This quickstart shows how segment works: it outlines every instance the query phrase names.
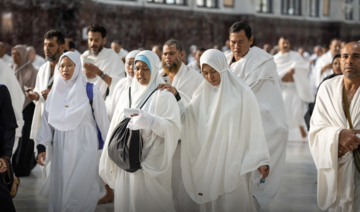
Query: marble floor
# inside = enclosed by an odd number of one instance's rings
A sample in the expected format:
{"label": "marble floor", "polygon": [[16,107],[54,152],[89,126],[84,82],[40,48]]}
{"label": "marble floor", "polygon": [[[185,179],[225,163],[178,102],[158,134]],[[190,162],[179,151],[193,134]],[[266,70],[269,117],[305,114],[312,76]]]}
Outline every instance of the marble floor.
{"label": "marble floor", "polygon": [[[277,195],[273,201],[265,211],[272,212],[314,212],[321,211],[318,207],[316,201],[316,169],[309,150],[308,143],[306,142],[295,142],[291,141],[288,143],[287,152],[286,167],[281,187]],[[40,186],[40,179],[41,175],[40,168],[37,166],[29,177],[21,178],[21,185],[19,188],[18,194],[14,199],[15,206],[18,212],[43,212],[47,211],[47,200],[40,196],[38,194]],[[108,204],[97,206],[95,212],[105,212],[114,211],[113,204],[109,203]],[[104,194],[104,190],[102,190],[102,195]]]}

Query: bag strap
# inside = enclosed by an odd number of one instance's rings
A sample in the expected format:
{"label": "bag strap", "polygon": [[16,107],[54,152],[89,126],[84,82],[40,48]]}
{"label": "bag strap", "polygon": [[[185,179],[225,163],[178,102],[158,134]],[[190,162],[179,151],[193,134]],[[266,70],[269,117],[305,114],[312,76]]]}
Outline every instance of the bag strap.
{"label": "bag strap", "polygon": [[131,108],[131,87],[129,87],[129,108]]}
{"label": "bag strap", "polygon": [[[141,105],[140,109],[142,109],[142,108],[146,103],[155,91],[159,89],[157,87],[156,89],[152,91],[152,92],[147,98],[143,104]],[[129,108],[131,108],[131,100],[132,102],[131,97],[131,86],[129,89]]]}
{"label": "bag strap", "polygon": [[352,122],[349,110],[349,106],[346,94],[345,86],[344,84],[343,91],[343,99],[345,106],[345,111],[347,118],[350,128],[350,129],[354,129],[353,128]]}
{"label": "bag strap", "polygon": [[156,87],[156,89],[152,91],[152,92],[147,98],[140,108],[141,110],[142,108],[146,103],[152,95],[157,89]]}

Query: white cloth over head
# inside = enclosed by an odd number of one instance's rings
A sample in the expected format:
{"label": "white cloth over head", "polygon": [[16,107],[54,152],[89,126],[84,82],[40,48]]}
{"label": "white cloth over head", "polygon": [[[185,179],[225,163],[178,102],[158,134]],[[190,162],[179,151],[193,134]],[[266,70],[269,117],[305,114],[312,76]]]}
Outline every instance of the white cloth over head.
{"label": "white cloth over head", "polygon": [[[343,76],[337,76],[322,83],[318,91],[316,102],[310,123],[309,144],[311,153],[318,171],[317,180],[317,201],[321,211],[329,210],[329,212],[346,211],[360,211],[360,175],[356,169],[354,162],[353,151],[348,152],[340,158],[338,158],[338,148],[340,131],[344,129],[350,129],[343,107]],[[358,89],[353,98],[349,106],[349,110],[354,129],[360,129],[360,89]]]}
{"label": "white cloth over head", "polygon": [[109,121],[106,114],[105,103],[101,93],[96,85],[93,86],[93,102],[91,108],[86,91],[86,78],[83,72],[79,56],[73,52],[66,52],[59,60],[59,67],[64,57],[68,57],[75,65],[75,69],[71,79],[66,82],[61,76],[59,70],[54,70],[54,84],[45,103],[45,109],[42,115],[42,123],[37,134],[37,140],[39,144],[47,147],[46,162],[46,171],[42,174],[47,174],[40,192],[42,196],[49,197],[49,211],[93,211],[95,210],[100,190],[97,162],[98,162],[98,133],[96,129],[96,124],[101,132],[102,140],[106,139],[109,126]]}
{"label": "white cloth over head", "polygon": [[59,62],[59,67],[64,57],[70,58],[75,64],[75,69],[73,75],[71,79],[67,81],[60,75],[60,71],[54,71],[54,83],[50,92],[48,96],[45,110],[49,113],[49,122],[52,126],[58,130],[63,131],[67,131],[76,129],[86,114],[85,108],[89,106],[89,100],[87,96],[86,89],[86,77],[82,70],[81,62],[79,57],[77,57],[76,53],[71,52],[67,52],[60,57]]}
{"label": "white cloth over head", "polygon": [[[220,84],[216,87],[211,85],[208,81],[204,80],[194,93],[191,101],[186,110],[183,123],[181,150],[181,161],[182,175],[185,187],[191,198],[197,203],[202,204],[213,201],[225,194],[233,191],[243,186],[251,186],[249,179],[244,175],[251,175],[252,171],[257,170],[260,166],[270,164],[270,158],[264,134],[259,110],[255,96],[249,87],[233,73],[229,69],[224,54],[217,50],[212,49],[204,52],[201,58],[201,66],[207,64],[215,69],[220,74],[221,80]],[[241,207],[244,208],[253,208],[252,201]],[[251,190],[248,193],[244,192],[243,195],[252,197]],[[241,201],[241,197],[237,198]]]}
{"label": "white cloth over head", "polygon": [[[112,118],[119,99],[123,92],[128,89],[131,85],[133,78],[127,72],[127,77],[120,80],[119,81],[116,85],[111,95],[112,96],[107,97],[105,102],[106,104],[107,112],[109,120],[111,121]],[[132,50],[126,57],[126,62],[130,59],[137,57],[135,56],[141,51],[137,50]]]}
{"label": "white cloth over head", "polygon": [[97,66],[98,68],[111,78],[111,86],[108,86],[106,82],[98,76],[92,79],[88,79],[88,81],[98,86],[100,90],[104,97],[105,99],[107,88],[109,88],[109,95],[111,95],[117,83],[120,79],[125,77],[125,69],[124,64],[117,54],[111,49],[106,48],[102,48],[102,49],[97,56],[93,55],[91,55],[89,50],[85,51],[81,56],[82,64],[84,64],[84,57],[86,57],[93,60],[93,65]]}
{"label": "white cloth over head", "polygon": [[[176,147],[180,132],[180,112],[175,98],[173,94],[165,90],[161,91],[157,90],[149,99],[142,109],[142,111],[153,116],[153,122],[149,128],[141,130],[144,144],[143,149],[144,160],[141,169],[133,173],[129,173],[117,167],[115,163],[108,157],[108,147],[111,135],[116,126],[124,119],[124,108],[129,108],[129,98],[127,89],[120,98],[116,107],[109,131],[109,135],[106,140],[100,161],[100,176],[110,187],[115,189],[115,211],[175,211],[172,198],[171,183],[171,178],[172,158]],[[136,80],[132,80],[131,91],[131,95],[132,101],[131,108],[139,108],[149,95],[159,84],[163,84],[164,82],[158,73],[159,68],[159,58],[153,51],[142,51],[137,56],[142,55],[146,57],[150,63],[151,73],[151,77],[147,85],[142,85]]]}
{"label": "white cloth over head", "polygon": [[[253,189],[254,195],[261,206],[265,207],[270,203],[277,193],[280,187],[285,165],[286,151],[286,147],[288,139],[288,126],[286,113],[282,93],[280,80],[276,70],[276,65],[272,56],[265,51],[257,47],[252,47],[245,56],[236,62],[232,62],[234,57],[232,52],[226,56],[231,71],[249,86],[254,93],[257,100],[261,115],[262,122],[265,135],[271,158],[270,171],[268,178],[266,179],[266,183],[262,184],[258,187],[254,184]],[[253,173],[258,175],[258,172]]]}

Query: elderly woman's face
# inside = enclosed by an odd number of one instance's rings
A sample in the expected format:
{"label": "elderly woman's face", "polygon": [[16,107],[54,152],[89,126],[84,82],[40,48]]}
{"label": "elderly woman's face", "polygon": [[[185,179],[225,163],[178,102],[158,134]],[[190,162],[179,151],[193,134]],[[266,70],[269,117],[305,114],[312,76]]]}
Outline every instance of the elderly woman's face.
{"label": "elderly woman's face", "polygon": [[67,57],[63,57],[60,63],[59,70],[60,73],[64,80],[70,80],[72,77],[74,73],[75,67],[76,66],[74,62],[69,58]]}
{"label": "elderly woman's face", "polygon": [[135,58],[130,58],[130,59],[126,61],[126,70],[128,75],[133,78],[135,73],[134,72],[134,62]]}
{"label": "elderly woman's face", "polygon": [[12,58],[14,63],[16,64],[20,64],[21,62],[21,58],[20,54],[17,50],[13,49],[11,53]]}
{"label": "elderly woman's face", "polygon": [[220,73],[217,71],[212,67],[206,64],[203,64],[202,67],[202,74],[205,79],[213,86],[218,86],[220,84],[221,80]]}
{"label": "elderly woman's face", "polygon": [[142,85],[147,85],[149,83],[151,76],[151,72],[149,68],[145,62],[140,61],[136,61],[135,66],[135,76],[137,81]]}

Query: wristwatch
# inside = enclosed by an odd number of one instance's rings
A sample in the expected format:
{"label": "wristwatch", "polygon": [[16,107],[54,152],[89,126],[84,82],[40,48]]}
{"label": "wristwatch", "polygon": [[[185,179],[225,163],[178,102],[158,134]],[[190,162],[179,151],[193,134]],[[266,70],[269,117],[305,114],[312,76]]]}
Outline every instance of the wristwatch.
{"label": "wristwatch", "polygon": [[105,73],[103,71],[102,74],[101,73],[100,77],[102,80],[105,76]]}

